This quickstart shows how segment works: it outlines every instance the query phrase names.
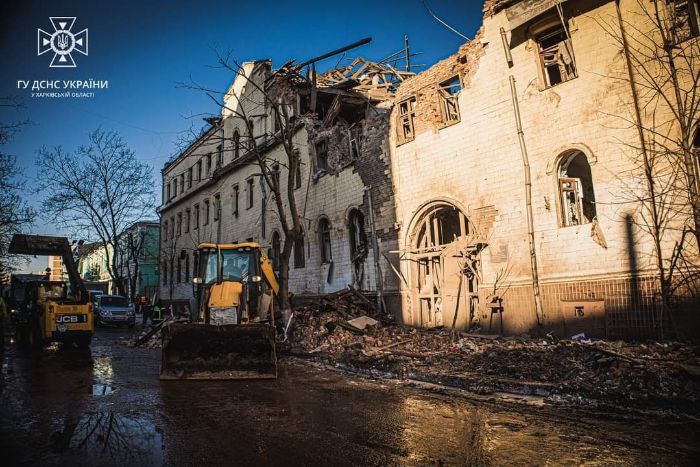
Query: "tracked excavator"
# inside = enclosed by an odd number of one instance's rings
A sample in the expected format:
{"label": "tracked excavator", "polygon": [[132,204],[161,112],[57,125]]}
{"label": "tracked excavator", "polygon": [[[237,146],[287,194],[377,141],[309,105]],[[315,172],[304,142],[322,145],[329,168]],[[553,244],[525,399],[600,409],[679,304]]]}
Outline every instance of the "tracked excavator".
{"label": "tracked excavator", "polygon": [[200,244],[197,251],[198,261],[193,283],[196,304],[195,323],[170,323],[164,326],[162,332],[162,359],[160,373],[161,380],[214,380],[273,379],[277,377],[277,363],[275,343],[275,304],[279,286],[270,261],[258,243],[249,242],[237,244]]}

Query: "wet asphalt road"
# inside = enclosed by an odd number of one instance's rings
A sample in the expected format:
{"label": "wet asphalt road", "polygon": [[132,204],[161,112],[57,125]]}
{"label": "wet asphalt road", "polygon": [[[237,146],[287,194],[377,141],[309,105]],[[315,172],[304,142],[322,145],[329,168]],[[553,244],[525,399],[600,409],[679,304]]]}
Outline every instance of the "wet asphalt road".
{"label": "wet asphalt road", "polygon": [[8,342],[3,361],[0,418],[1,465],[469,465],[700,465],[700,423],[655,417],[601,414],[495,401],[475,401],[453,394],[440,394],[403,385],[362,380],[284,360],[277,381],[239,382],[159,382],[158,375],[160,349],[129,349],[125,344],[131,331],[100,328],[89,351],[65,350],[54,347],[31,353],[20,352]]}

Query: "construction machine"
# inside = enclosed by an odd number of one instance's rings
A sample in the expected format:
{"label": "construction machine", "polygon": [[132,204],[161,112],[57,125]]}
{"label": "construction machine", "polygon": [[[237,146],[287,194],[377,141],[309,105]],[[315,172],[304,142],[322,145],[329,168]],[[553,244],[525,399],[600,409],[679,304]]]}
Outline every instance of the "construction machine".
{"label": "construction machine", "polygon": [[193,279],[196,310],[193,323],[167,323],[162,330],[162,360],[160,374],[162,380],[182,379],[209,380],[277,378],[277,364],[275,344],[275,303],[279,287],[271,262],[258,243],[249,242],[237,244],[220,244],[204,243],[198,246],[196,274]]}
{"label": "construction machine", "polygon": [[68,282],[62,280],[52,281],[46,276],[27,281],[22,292],[22,300],[17,302],[16,317],[16,330],[18,345],[25,347],[39,347],[50,342],[74,343],[79,347],[86,347],[90,345],[94,329],[94,317],[88,293],[80,277],[73,258],[71,247],[67,238],[46,236],[14,234],[7,252],[14,254],[29,255],[60,256],[69,278]]}

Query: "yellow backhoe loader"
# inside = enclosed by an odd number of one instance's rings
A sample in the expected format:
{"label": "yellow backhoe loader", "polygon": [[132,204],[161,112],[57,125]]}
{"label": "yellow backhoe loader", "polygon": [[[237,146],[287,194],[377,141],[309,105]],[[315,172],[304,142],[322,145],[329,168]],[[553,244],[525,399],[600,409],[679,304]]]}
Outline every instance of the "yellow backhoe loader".
{"label": "yellow backhoe loader", "polygon": [[29,255],[61,256],[69,281],[50,281],[48,277],[27,282],[21,302],[17,306],[17,325],[16,329],[18,344],[23,347],[39,347],[50,342],[74,343],[79,347],[86,347],[90,345],[94,329],[94,316],[88,293],[80,277],[74,261],[70,244],[66,237],[58,237],[14,234],[7,252],[14,254]]}
{"label": "yellow backhoe loader", "polygon": [[186,379],[202,380],[213,379],[256,379],[277,377],[277,366],[275,346],[275,301],[279,288],[271,263],[259,244],[250,242],[238,244],[219,244],[203,243],[198,248],[197,271],[193,279],[194,293],[197,304],[196,323],[170,323],[164,326],[162,332],[162,358],[160,376],[161,380]]}

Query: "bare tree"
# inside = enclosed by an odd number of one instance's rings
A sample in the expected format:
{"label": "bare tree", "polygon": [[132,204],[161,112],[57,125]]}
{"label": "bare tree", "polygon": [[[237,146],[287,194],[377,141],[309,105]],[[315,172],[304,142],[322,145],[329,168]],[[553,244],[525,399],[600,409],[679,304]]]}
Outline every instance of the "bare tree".
{"label": "bare tree", "polygon": [[[36,214],[34,210],[26,201],[23,196],[24,190],[24,183],[22,171],[18,166],[16,157],[5,152],[2,147],[11,141],[16,132],[28,122],[25,121],[13,121],[9,122],[0,122],[0,194],[0,245],[0,273],[11,271],[17,260],[16,256],[6,255],[12,235],[19,232],[32,224]],[[11,97],[0,97],[0,108],[5,108],[17,110],[22,108],[22,104],[17,98]]]}
{"label": "bare tree", "polygon": [[700,240],[700,207],[698,162],[694,147],[700,113],[700,44],[692,17],[691,2],[658,0],[637,0],[623,11],[618,4],[616,18],[612,21],[600,21],[601,26],[620,48],[625,60],[625,71],[610,77],[628,82],[632,95],[631,116],[617,115],[636,131],[638,143],[623,142],[631,155],[633,169],[622,175],[631,204],[637,207],[635,215],[626,220],[650,238],[653,244],[652,261],[657,271],[663,312],[668,312],[680,296],[699,298],[697,253]]}
{"label": "bare tree", "polygon": [[126,278],[128,285],[128,297],[131,302],[134,302],[136,295],[136,290],[140,267],[140,260],[145,253],[146,243],[146,232],[136,226],[123,232],[119,239],[120,246],[119,251],[120,256],[119,261],[122,273]]}
{"label": "bare tree", "polygon": [[[279,271],[278,275],[280,308],[284,312],[291,309],[289,301],[289,272],[290,260],[295,244],[303,238],[303,200],[297,198],[299,191],[295,189],[301,162],[300,151],[295,139],[304,123],[304,116],[297,111],[298,88],[308,85],[308,81],[299,75],[300,67],[291,62],[261,80],[254,70],[248,73],[242,64],[230,58],[230,54],[218,57],[218,67],[246,80],[246,84],[255,91],[244,96],[223,93],[196,83],[182,84],[187,88],[203,92],[222,109],[241,122],[243,131],[224,141],[226,150],[249,154],[251,163],[256,165],[266,201],[271,200],[274,206],[274,213],[284,237],[284,241],[278,260]],[[261,135],[255,133],[254,120],[262,114],[272,116],[274,131]],[[283,147],[282,159],[273,159],[267,156],[267,149],[272,146]]]}
{"label": "bare tree", "polygon": [[106,252],[108,272],[119,294],[125,294],[125,278],[117,260],[123,247],[118,235],[127,227],[153,211],[155,202],[153,172],[151,167],[137,160],[134,153],[117,132],[98,129],[89,135],[89,142],[71,153],[59,146],[52,149],[43,148],[36,159],[39,170],[38,190],[46,195],[42,204],[50,217],[75,235],[95,239],[101,243]]}

